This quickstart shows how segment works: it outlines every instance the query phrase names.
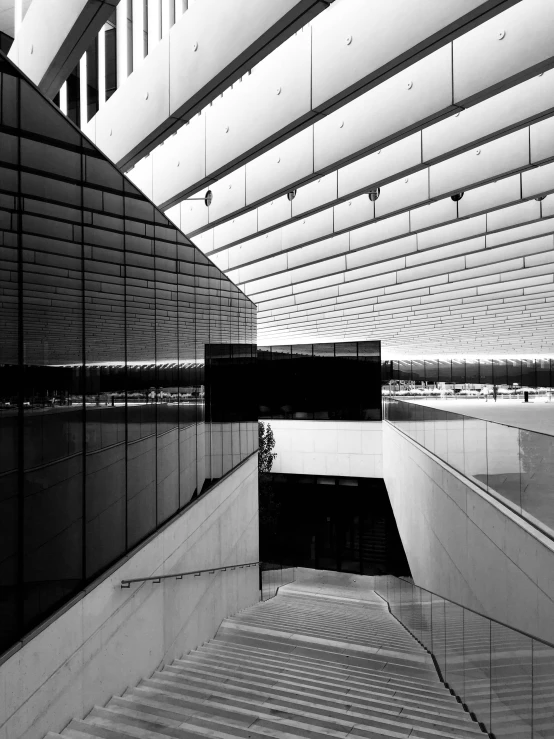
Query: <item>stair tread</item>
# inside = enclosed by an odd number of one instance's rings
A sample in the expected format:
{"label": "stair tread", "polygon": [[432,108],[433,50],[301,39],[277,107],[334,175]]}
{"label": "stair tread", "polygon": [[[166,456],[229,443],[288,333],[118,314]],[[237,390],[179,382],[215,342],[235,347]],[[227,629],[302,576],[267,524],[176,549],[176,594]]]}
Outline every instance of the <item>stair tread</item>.
{"label": "stair tread", "polygon": [[[84,720],[74,720],[60,734],[50,733],[46,739],[240,739],[321,739],[331,736],[341,739],[474,739],[483,732],[440,681],[430,655],[392,615],[383,601],[371,591],[353,590],[350,597],[336,588],[317,592],[284,586],[273,599],[253,606],[224,620],[214,638],[199,648],[163,667],[102,707],[96,706]],[[506,696],[512,706],[525,710],[527,685],[509,672],[517,663],[517,655],[508,648],[501,664],[506,674]],[[484,704],[486,694],[478,683],[467,688],[477,706]],[[505,732],[516,735],[519,727],[504,721],[500,705],[493,712]],[[481,640],[477,637],[466,642],[477,654]],[[455,655],[464,646],[453,639],[448,645]],[[544,714],[539,720],[548,723],[548,695],[545,691]],[[412,628],[421,630],[421,622],[416,618]]]}
{"label": "stair tread", "polygon": [[[315,681],[311,685],[299,680],[282,680],[277,676],[261,678],[245,670],[239,672],[240,677],[236,677],[236,671],[225,670],[221,667],[210,665],[209,671],[196,668],[185,669],[179,666],[172,665],[170,670],[182,670],[183,675],[192,674],[208,677],[214,681],[217,677],[221,683],[237,682],[256,685],[267,683],[266,687],[301,694],[328,697],[340,695],[349,698],[352,703],[362,707],[366,704],[378,703],[395,706],[401,701],[409,706],[413,703],[416,710],[421,710],[421,700],[411,699],[405,695],[399,695],[389,690],[390,695],[378,692],[360,691],[353,691],[348,688],[338,688],[334,686],[323,687]],[[459,710],[450,702],[450,710],[431,702],[427,705],[442,715],[459,714]],[[250,684],[248,680],[257,682]]]}
{"label": "stair tread", "polygon": [[434,726],[427,726],[423,722],[399,716],[391,717],[374,715],[365,717],[354,715],[348,710],[341,713],[300,701],[285,701],[275,697],[260,698],[252,692],[241,697],[226,694],[222,691],[212,691],[176,685],[156,678],[144,681],[141,685],[156,690],[182,696],[185,701],[190,700],[192,705],[202,705],[204,710],[211,708],[218,712],[222,707],[228,711],[245,716],[260,715],[270,716],[275,712],[294,717],[297,721],[318,725],[324,728],[339,731],[345,726],[382,726],[386,728],[394,726],[425,731],[431,735],[440,730],[443,737],[456,737],[463,735],[475,736],[475,732],[468,729],[446,728],[437,721]]}
{"label": "stair tread", "polygon": [[[248,695],[270,696],[277,693],[282,700],[289,699],[294,703],[307,703],[311,701],[313,706],[322,706],[327,705],[335,712],[346,709],[349,715],[357,715],[361,717],[374,711],[383,716],[404,716],[416,721],[421,721],[426,724],[431,716],[435,719],[440,716],[438,723],[461,725],[466,724],[471,720],[466,715],[451,717],[443,715],[434,711],[420,709],[419,710],[410,709],[404,705],[383,705],[373,700],[374,706],[370,709],[346,699],[342,702],[338,699],[334,699],[329,696],[316,696],[311,694],[305,695],[300,692],[291,690],[287,691],[280,690],[278,694],[275,686],[268,686],[266,690],[251,683],[244,686],[236,685],[230,685],[229,681],[222,683],[206,678],[193,678],[188,680],[197,685],[206,685],[206,690],[210,691],[210,685],[218,685],[221,689],[230,688],[240,697],[241,691]],[[156,674],[161,676],[165,674],[166,670]]]}
{"label": "stair tread", "polygon": [[[373,676],[379,674],[383,674],[378,666],[383,662],[374,661],[373,669],[367,666],[360,665],[348,660],[343,660],[342,664],[335,659],[326,660],[321,655],[317,656],[299,655],[290,652],[284,655],[275,650],[264,649],[264,650],[257,649],[250,644],[242,644],[234,642],[229,642],[218,639],[207,645],[206,652],[220,653],[232,648],[239,654],[239,648],[248,648],[248,653],[257,659],[264,659],[282,664],[304,663],[322,670],[342,672],[346,671],[361,678],[365,676]],[[424,678],[412,674],[402,677],[397,675],[397,679],[403,679],[407,682],[413,681],[418,684],[435,686],[439,689],[436,678],[436,672],[429,671]]]}

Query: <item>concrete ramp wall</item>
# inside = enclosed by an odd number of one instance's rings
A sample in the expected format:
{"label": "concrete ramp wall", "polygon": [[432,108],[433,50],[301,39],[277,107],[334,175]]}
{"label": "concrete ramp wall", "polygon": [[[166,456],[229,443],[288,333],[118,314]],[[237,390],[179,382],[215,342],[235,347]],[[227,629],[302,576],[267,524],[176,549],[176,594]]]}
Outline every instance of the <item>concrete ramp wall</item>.
{"label": "concrete ramp wall", "polygon": [[554,543],[500,503],[386,422],[383,426],[383,470],[385,482],[414,581],[419,585],[470,608],[554,643]]}

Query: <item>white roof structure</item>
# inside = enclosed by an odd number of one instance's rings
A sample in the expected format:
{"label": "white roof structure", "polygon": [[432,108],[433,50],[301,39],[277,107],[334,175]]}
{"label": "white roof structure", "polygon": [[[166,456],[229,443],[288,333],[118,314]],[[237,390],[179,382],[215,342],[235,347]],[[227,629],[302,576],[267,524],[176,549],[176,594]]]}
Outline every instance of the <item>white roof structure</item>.
{"label": "white roof structure", "polygon": [[[149,0],[146,16],[144,0],[121,0],[117,7],[118,89],[81,127],[133,180],[258,305],[258,344],[283,344],[381,338],[385,357],[456,355],[554,355],[554,3],[550,0],[389,0],[281,0],[267,4],[254,0]],[[38,16],[32,5],[20,28]],[[208,208],[203,200],[208,189],[213,197]],[[92,41],[82,37],[81,54]],[[149,40],[144,48],[139,42],[145,32]]]}

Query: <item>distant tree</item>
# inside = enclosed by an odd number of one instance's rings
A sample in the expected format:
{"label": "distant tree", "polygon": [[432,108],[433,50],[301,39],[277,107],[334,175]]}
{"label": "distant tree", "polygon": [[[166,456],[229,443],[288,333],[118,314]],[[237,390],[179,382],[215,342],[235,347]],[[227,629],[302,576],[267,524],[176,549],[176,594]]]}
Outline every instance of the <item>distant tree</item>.
{"label": "distant tree", "polygon": [[259,453],[258,457],[259,471],[259,513],[260,535],[260,550],[262,559],[274,559],[277,551],[280,505],[274,493],[271,472],[273,462],[277,455],[273,450],[276,442],[269,422],[266,427],[263,422],[259,422]]}
{"label": "distant tree", "polygon": [[259,425],[259,473],[270,473],[272,468],[273,462],[277,455],[273,450],[275,446],[275,440],[271,426],[268,422],[267,427],[260,420]]}

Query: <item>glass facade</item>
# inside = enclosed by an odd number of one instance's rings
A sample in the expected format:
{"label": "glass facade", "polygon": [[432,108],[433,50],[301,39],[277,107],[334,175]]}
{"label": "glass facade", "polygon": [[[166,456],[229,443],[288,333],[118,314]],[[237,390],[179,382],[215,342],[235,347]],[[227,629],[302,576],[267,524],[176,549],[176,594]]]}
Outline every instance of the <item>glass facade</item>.
{"label": "glass facade", "polygon": [[[21,637],[257,449],[257,422],[251,384],[240,380],[255,362],[255,306],[29,82],[0,54],[0,651]],[[236,412],[238,387],[241,395],[240,412]]]}
{"label": "glass facade", "polygon": [[382,365],[382,380],[385,384],[391,381],[432,382],[443,382],[461,384],[504,384],[531,387],[554,387],[554,359],[507,359],[493,359],[393,360],[385,361]]}
{"label": "glass facade", "polygon": [[258,382],[259,418],[264,418],[356,420],[381,420],[381,383],[380,379],[381,349],[379,341],[337,343],[263,347],[258,348]]}

